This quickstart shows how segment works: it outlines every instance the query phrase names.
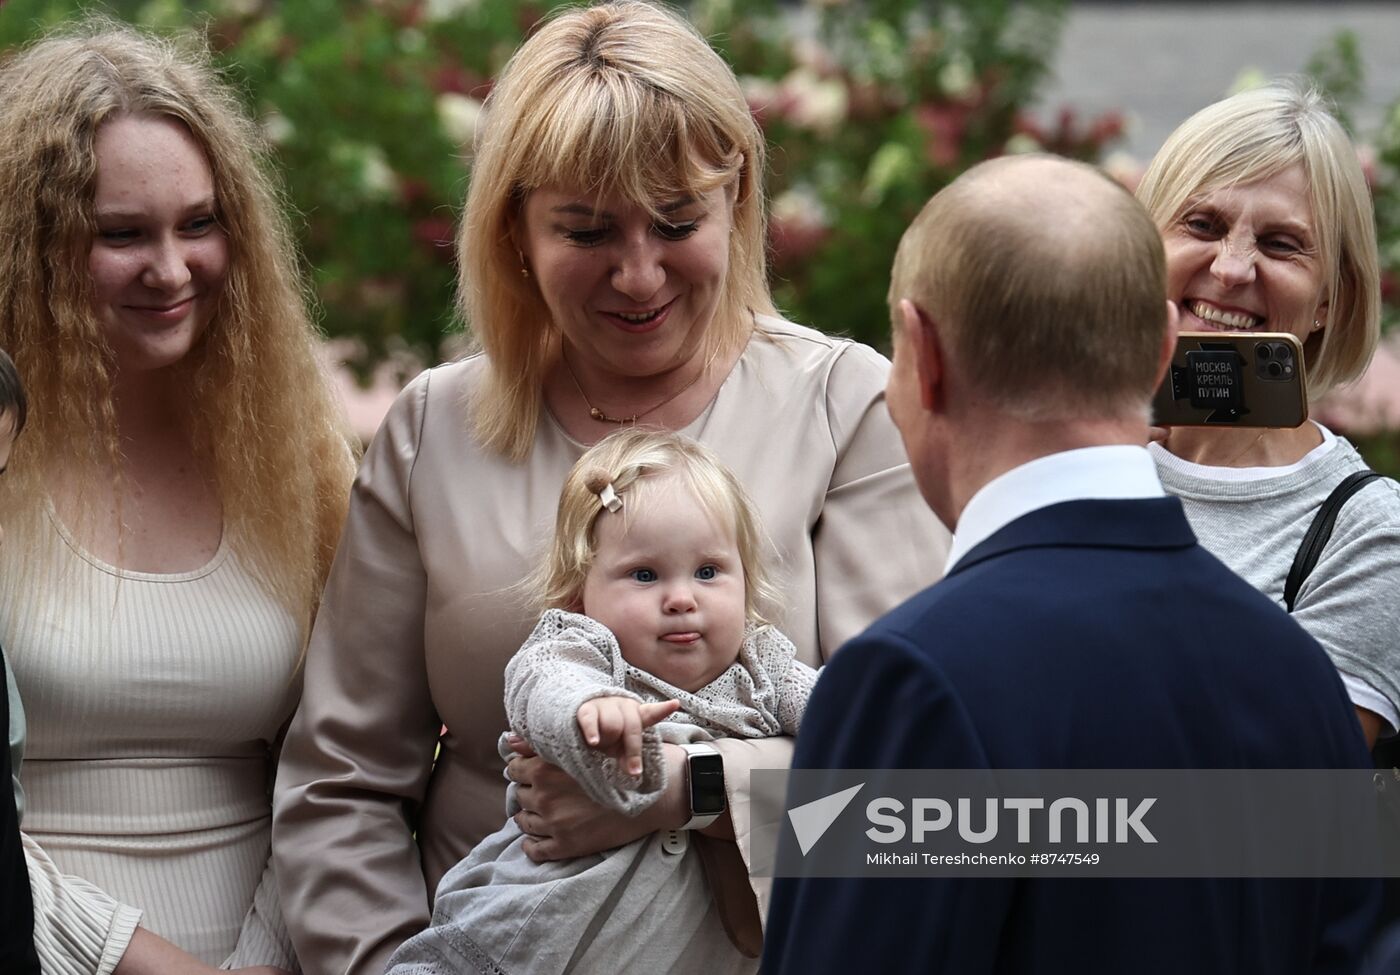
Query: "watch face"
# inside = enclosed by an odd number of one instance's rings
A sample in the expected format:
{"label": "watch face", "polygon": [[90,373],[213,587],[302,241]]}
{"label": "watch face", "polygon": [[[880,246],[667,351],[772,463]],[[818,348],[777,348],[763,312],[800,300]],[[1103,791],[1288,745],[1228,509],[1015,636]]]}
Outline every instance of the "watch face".
{"label": "watch face", "polygon": [[689,756],[689,769],[692,815],[717,815],[726,809],[726,801],[724,786],[723,757],[717,754],[696,754]]}

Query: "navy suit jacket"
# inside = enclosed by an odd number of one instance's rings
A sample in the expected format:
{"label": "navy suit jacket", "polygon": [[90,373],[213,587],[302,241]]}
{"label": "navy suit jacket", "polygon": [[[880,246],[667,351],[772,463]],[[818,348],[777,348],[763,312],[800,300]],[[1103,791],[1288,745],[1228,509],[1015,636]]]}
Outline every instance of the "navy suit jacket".
{"label": "navy suit jacket", "polygon": [[[1198,545],[1176,498],[1071,502],[1048,506],[1019,518],[967,553],[946,578],[897,608],[842,648],[824,670],[809,703],[796,747],[794,768],[1309,768],[1370,767],[1359,725],[1332,663],[1294,621]],[[768,975],[829,972],[1038,973],[1354,973],[1377,906],[1378,882],[1369,880],[868,878],[776,880],[762,970]]]}

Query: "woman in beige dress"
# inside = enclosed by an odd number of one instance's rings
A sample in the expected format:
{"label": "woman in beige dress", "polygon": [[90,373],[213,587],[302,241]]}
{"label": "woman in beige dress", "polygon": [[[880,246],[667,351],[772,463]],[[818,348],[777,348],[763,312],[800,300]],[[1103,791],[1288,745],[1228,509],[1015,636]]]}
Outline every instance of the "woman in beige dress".
{"label": "woman in beige dress", "polygon": [[[872,349],[783,321],[775,313],[764,278],[763,142],[733,73],[689,25],[651,4],[621,3],[571,10],[548,22],[514,55],[486,103],[459,242],[461,303],[483,351],[421,374],[399,397],[366,456],[308,653],[306,691],[282,756],[276,801],[274,854],[289,925],[307,972],[378,974],[395,947],[429,923],[431,896],[442,873],[503,823],[505,782],[494,744],[505,727],[503,669],[535,621],[512,590],[548,542],[563,476],[585,449],[624,422],[678,431],[707,444],[737,473],[756,502],[780,561],[784,614],[776,621],[808,664],[818,665],[876,616],[937,578],[947,536],[920,501],[882,398],[889,363]],[[691,818],[680,749],[668,747],[672,787],[664,800],[633,820],[598,807],[564,774],[534,757],[512,761],[531,855],[543,860],[596,853]],[[746,877],[748,768],[786,766],[790,740],[720,741],[729,812],[705,829],[711,880],[735,944],[758,951],[758,911]]]}
{"label": "woman in beige dress", "polygon": [[35,939],[45,975],[212,971],[217,964],[294,966],[269,865],[273,744],[295,705],[301,649],[344,510],[353,461],[327,384],[320,373],[289,236],[261,156],[259,131],[201,57],[114,24],[100,23],[33,44],[0,69],[0,342],[11,351],[29,389],[29,424],[0,487],[0,519],[8,537],[0,558],[0,625],[26,711],[29,735],[23,765],[25,851],[35,899]]}

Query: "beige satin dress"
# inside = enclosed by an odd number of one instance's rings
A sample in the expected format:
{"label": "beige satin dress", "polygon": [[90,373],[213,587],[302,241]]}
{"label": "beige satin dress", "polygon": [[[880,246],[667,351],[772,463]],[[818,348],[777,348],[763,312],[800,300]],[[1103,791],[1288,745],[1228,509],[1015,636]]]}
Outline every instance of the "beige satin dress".
{"label": "beige satin dress", "polygon": [[[353,491],[350,513],[308,650],[303,700],[284,745],[275,798],[274,856],[286,917],[306,973],[379,975],[394,948],[428,924],[432,892],[443,873],[504,822],[504,780],[495,742],[505,727],[503,669],[537,619],[510,590],[545,549],[565,474],[583,451],[544,410],[530,457],[520,465],[484,451],[468,432],[467,393],[485,372],[485,360],[475,357],[426,371],[403,390],[366,455]],[[761,317],[757,331],[709,407],[682,432],[709,445],[736,472],[752,496],[779,554],[786,613],[775,623],[794,641],[800,659],[816,667],[871,620],[938,578],[949,536],[920,499],[882,397],[890,363],[870,348],[779,320]],[[744,828],[749,767],[785,767],[791,753],[788,739],[721,741],[740,854],[748,855]],[[436,766],[433,759],[441,724],[448,728]]]}

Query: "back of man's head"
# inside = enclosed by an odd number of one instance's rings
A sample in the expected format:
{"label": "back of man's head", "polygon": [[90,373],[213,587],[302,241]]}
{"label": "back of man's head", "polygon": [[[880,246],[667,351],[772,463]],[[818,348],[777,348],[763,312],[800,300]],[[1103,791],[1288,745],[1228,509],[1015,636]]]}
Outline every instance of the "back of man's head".
{"label": "back of man's head", "polygon": [[1147,213],[1127,191],[1089,165],[1047,156],[1018,156],[992,160],[973,167],[929,201],[902,238],[894,264],[890,295],[892,310],[900,299],[911,299],[936,326],[945,355],[965,387],[984,404],[1021,419],[1037,421],[1144,416],[1154,388],[1166,323],[1165,263],[1159,233]]}

